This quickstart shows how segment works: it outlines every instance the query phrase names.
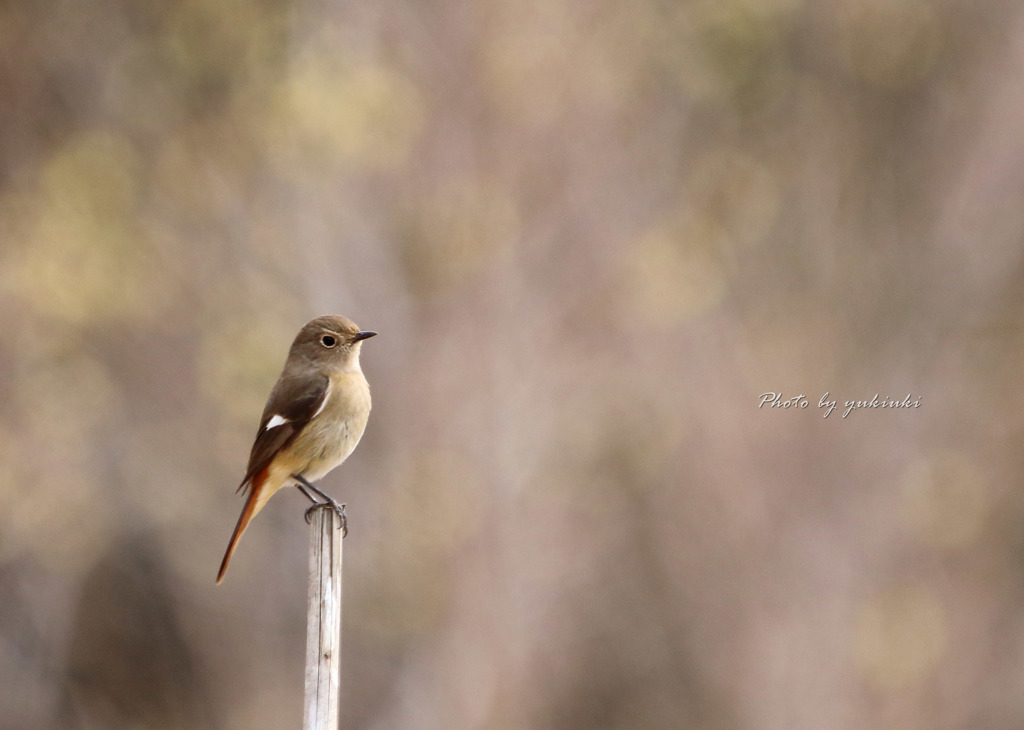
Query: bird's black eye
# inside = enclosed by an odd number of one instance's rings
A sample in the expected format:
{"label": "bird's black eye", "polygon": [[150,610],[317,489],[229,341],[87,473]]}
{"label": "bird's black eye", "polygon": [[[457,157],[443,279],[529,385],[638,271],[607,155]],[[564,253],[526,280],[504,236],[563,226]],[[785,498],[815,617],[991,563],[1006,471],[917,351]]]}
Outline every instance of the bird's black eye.
{"label": "bird's black eye", "polygon": [[337,344],[337,340],[334,336],[325,334],[321,336],[320,341],[322,345],[328,348],[332,348]]}

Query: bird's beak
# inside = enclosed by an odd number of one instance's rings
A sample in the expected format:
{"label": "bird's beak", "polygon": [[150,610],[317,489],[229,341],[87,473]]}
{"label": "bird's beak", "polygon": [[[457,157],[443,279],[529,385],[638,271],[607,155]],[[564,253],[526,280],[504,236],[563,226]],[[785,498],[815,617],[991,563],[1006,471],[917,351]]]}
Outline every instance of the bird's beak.
{"label": "bird's beak", "polygon": [[358,331],[352,338],[352,342],[357,342],[377,335],[378,333],[374,331]]}

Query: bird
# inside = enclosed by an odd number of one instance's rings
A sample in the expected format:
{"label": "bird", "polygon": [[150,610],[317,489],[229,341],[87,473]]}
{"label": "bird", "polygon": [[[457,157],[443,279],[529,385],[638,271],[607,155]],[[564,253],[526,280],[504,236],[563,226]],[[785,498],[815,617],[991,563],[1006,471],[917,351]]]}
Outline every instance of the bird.
{"label": "bird", "polygon": [[371,408],[370,388],[360,366],[361,343],[378,333],[361,329],[348,318],[338,315],[324,315],[311,320],[302,327],[292,343],[283,369],[266,402],[244,477],[236,491],[247,493],[247,498],[230,539],[217,576],[217,584],[221,583],[242,534],[273,494],[283,487],[295,485],[314,504],[306,512],[306,522],[315,508],[328,504],[338,513],[346,535],[345,505],[338,503],[313,484],[347,459],[356,447],[364,432]]}

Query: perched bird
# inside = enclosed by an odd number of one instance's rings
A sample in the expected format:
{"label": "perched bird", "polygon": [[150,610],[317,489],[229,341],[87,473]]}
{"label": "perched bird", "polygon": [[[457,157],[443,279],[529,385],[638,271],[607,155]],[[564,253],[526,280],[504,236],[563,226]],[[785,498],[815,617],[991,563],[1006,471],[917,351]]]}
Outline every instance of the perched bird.
{"label": "perched bird", "polygon": [[[350,319],[336,315],[325,315],[312,320],[302,327],[292,344],[283,370],[266,403],[244,477],[237,491],[248,489],[247,499],[230,540],[217,577],[218,585],[222,581],[229,562],[246,527],[274,493],[284,486],[296,486],[315,504],[306,513],[307,522],[311,510],[322,504],[331,504],[345,525],[344,507],[312,485],[345,460],[355,448],[363,434],[371,407],[369,386],[361,370],[359,358],[362,341],[378,333],[360,330]],[[321,503],[314,494],[326,501]]]}

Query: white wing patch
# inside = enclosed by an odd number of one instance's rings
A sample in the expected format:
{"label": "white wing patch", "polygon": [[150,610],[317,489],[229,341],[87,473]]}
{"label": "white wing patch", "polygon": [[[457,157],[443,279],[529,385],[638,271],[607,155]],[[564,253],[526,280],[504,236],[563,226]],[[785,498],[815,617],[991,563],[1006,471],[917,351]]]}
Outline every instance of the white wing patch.
{"label": "white wing patch", "polygon": [[279,415],[274,415],[267,423],[264,430],[268,431],[273,428],[283,425],[289,422],[289,420]]}

